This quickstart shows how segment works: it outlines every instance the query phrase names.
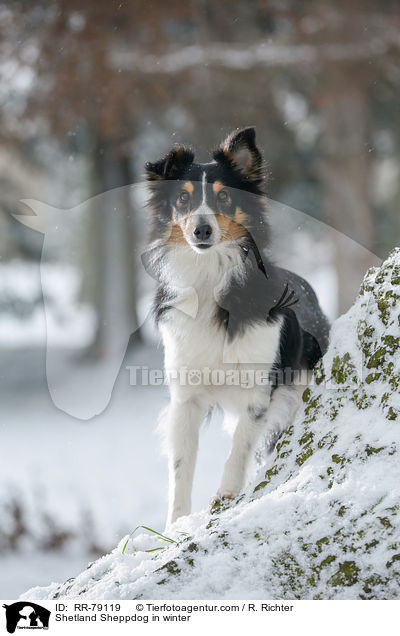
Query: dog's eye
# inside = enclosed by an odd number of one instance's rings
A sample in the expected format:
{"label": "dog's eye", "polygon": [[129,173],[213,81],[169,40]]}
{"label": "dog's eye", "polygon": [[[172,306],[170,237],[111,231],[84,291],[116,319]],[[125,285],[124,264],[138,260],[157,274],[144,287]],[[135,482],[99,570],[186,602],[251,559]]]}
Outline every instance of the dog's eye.
{"label": "dog's eye", "polygon": [[228,198],[228,194],[226,190],[220,190],[217,195],[219,200],[222,201],[226,201]]}
{"label": "dog's eye", "polygon": [[181,203],[187,203],[189,200],[190,196],[188,192],[184,190],[182,191],[181,191],[178,197],[178,198]]}

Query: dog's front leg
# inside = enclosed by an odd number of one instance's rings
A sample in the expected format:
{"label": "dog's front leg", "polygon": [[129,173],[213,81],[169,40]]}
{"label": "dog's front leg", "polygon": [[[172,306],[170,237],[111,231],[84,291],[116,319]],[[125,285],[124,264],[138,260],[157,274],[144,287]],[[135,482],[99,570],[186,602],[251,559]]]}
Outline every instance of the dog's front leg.
{"label": "dog's front leg", "polygon": [[168,413],[168,423],[169,487],[169,494],[167,527],[179,517],[189,514],[191,509],[191,493],[198,446],[199,429],[203,415],[203,410],[193,398],[180,402],[172,399]]}

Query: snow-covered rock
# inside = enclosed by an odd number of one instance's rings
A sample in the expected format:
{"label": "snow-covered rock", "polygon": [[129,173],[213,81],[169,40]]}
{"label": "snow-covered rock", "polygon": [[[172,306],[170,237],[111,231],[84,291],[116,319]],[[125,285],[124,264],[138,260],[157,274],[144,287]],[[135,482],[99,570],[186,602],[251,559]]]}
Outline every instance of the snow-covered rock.
{"label": "snow-covered rock", "polygon": [[77,597],[101,599],[163,598],[228,599],[238,598],[337,599],[391,599],[400,597],[400,426],[400,249],[395,249],[381,267],[368,271],[354,306],[332,326],[330,349],[315,370],[315,382],[303,393],[304,406],[295,423],[280,440],[258,483],[253,484],[239,501],[229,506],[194,514],[177,521],[171,533],[174,544],[149,533],[131,537],[123,551],[127,538],[110,554],[93,563],[77,577],[64,583],[30,590],[23,596],[30,599]]}

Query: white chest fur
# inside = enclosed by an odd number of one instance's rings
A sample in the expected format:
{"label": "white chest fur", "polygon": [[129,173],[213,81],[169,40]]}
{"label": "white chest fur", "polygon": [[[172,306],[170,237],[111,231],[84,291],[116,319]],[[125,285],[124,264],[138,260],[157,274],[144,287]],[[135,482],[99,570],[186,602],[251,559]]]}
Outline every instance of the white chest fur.
{"label": "white chest fur", "polygon": [[193,369],[198,369],[206,366],[215,369],[223,369],[226,365],[238,367],[242,365],[272,365],[277,358],[279,347],[281,324],[280,320],[273,324],[263,323],[250,324],[242,333],[236,335],[231,341],[225,328],[218,325],[215,319],[216,303],[201,304],[195,318],[177,309],[173,309],[161,328],[165,350],[165,365],[167,369],[178,369],[183,366]]}
{"label": "white chest fur", "polygon": [[172,303],[173,307],[166,315],[161,327],[165,350],[165,365],[167,370],[178,370],[183,367],[200,370],[204,368],[219,369],[230,367],[270,365],[277,359],[279,347],[281,320],[271,325],[265,320],[255,323],[250,322],[246,328],[232,339],[229,339],[227,329],[216,320],[219,295],[227,283],[226,271],[231,276],[234,269],[236,277],[241,277],[243,264],[236,250],[228,249],[205,256],[195,254],[190,250],[178,249],[172,253],[164,274],[164,282],[176,281],[179,286],[174,286],[175,299]]}

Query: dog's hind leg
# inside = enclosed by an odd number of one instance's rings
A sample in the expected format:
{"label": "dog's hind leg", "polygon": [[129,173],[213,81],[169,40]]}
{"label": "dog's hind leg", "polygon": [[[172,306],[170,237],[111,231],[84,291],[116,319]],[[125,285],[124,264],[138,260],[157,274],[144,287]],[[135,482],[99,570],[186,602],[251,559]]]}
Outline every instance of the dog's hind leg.
{"label": "dog's hind leg", "polygon": [[180,517],[189,514],[191,509],[191,493],[198,446],[199,429],[204,415],[204,410],[194,398],[182,402],[172,401],[169,408],[167,417],[168,435],[169,479],[169,499],[168,506],[167,527]]}
{"label": "dog's hind leg", "polygon": [[245,486],[246,475],[249,464],[258,443],[263,433],[266,433],[266,446],[267,452],[271,452],[280,436],[290,425],[294,419],[300,404],[300,396],[305,387],[298,388],[293,385],[280,385],[273,391],[268,405],[263,408],[248,406],[246,413],[242,413],[234,434],[231,452],[225,465],[221,485],[216,496],[212,501],[212,504],[224,498],[235,498]]}
{"label": "dog's hind leg", "polygon": [[301,396],[306,387],[303,385],[299,386],[291,385],[280,385],[273,391],[269,408],[266,417],[266,425],[265,450],[267,454],[272,452],[278,440],[281,436],[289,427],[293,422],[300,405]]}

